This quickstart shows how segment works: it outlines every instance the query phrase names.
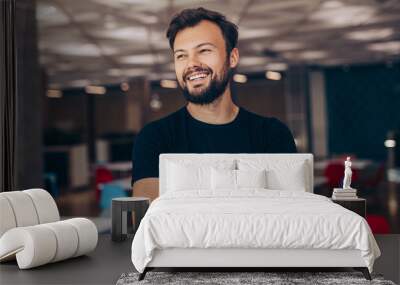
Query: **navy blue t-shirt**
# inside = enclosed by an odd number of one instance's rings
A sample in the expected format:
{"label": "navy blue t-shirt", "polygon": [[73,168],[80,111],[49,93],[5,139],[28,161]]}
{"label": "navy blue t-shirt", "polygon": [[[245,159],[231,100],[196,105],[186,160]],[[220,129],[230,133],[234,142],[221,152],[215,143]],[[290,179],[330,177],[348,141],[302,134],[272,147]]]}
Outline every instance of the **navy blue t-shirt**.
{"label": "navy blue t-shirt", "polygon": [[232,122],[225,124],[207,124],[192,117],[185,106],[170,115],[159,120],[147,124],[139,133],[134,143],[132,161],[133,165],[132,172],[132,184],[139,179],[151,177],[159,177],[159,155],[162,153],[296,153],[297,151],[293,137],[288,127],[276,118],[264,117],[248,111],[241,107],[236,117]]}

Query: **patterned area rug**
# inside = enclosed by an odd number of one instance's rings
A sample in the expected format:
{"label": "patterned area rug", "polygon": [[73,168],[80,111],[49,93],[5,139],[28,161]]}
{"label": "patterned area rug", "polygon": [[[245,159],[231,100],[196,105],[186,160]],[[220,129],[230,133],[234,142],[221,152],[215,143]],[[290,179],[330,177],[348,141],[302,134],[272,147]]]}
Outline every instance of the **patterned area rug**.
{"label": "patterned area rug", "polygon": [[211,284],[215,285],[220,284],[224,285],[262,284],[280,284],[288,285],[307,284],[326,284],[330,285],[363,284],[396,285],[392,281],[386,280],[380,275],[372,275],[373,281],[366,280],[361,272],[148,272],[144,280],[138,281],[139,273],[134,273],[122,274],[116,284],[118,285],[151,284],[163,285],[164,284],[180,285],[189,284]]}

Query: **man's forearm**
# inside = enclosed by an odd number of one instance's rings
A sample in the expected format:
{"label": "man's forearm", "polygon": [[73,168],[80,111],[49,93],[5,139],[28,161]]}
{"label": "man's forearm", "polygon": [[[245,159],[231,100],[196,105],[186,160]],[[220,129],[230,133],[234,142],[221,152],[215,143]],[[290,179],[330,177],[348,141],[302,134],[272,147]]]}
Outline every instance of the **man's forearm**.
{"label": "man's forearm", "polygon": [[145,197],[150,198],[151,202],[159,196],[159,192],[158,187],[159,187],[158,178],[144,178],[146,179],[142,179],[135,182],[132,189],[132,196],[137,197]]}
{"label": "man's forearm", "polygon": [[145,197],[150,198],[151,202],[152,201],[158,197],[158,189],[139,189],[135,190],[133,187],[132,192],[133,190],[133,195],[131,196],[138,197]]}

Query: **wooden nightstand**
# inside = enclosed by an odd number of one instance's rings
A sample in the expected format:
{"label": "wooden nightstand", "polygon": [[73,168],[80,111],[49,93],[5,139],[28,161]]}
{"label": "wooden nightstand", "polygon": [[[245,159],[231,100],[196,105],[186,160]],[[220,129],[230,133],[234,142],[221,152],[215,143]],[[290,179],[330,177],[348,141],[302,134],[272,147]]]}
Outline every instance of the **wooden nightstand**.
{"label": "wooden nightstand", "polygon": [[366,199],[360,198],[355,198],[357,199],[347,200],[331,199],[333,202],[338,204],[345,208],[350,210],[358,214],[364,218],[366,217]]}

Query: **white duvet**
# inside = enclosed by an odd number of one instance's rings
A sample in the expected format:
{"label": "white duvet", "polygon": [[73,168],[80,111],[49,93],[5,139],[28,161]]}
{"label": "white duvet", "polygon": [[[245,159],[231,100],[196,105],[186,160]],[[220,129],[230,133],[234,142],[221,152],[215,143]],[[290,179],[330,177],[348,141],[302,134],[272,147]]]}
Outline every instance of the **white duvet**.
{"label": "white duvet", "polygon": [[132,261],[136,269],[141,273],[152,258],[155,249],[176,248],[260,248],[343,249],[359,249],[367,267],[371,273],[374,261],[380,255],[380,251],[366,221],[358,215],[334,203],[324,196],[304,192],[250,189],[233,192],[220,192],[218,197],[204,193],[200,194],[196,191],[189,191],[168,193],[154,200],[142,221],[132,243]]}

